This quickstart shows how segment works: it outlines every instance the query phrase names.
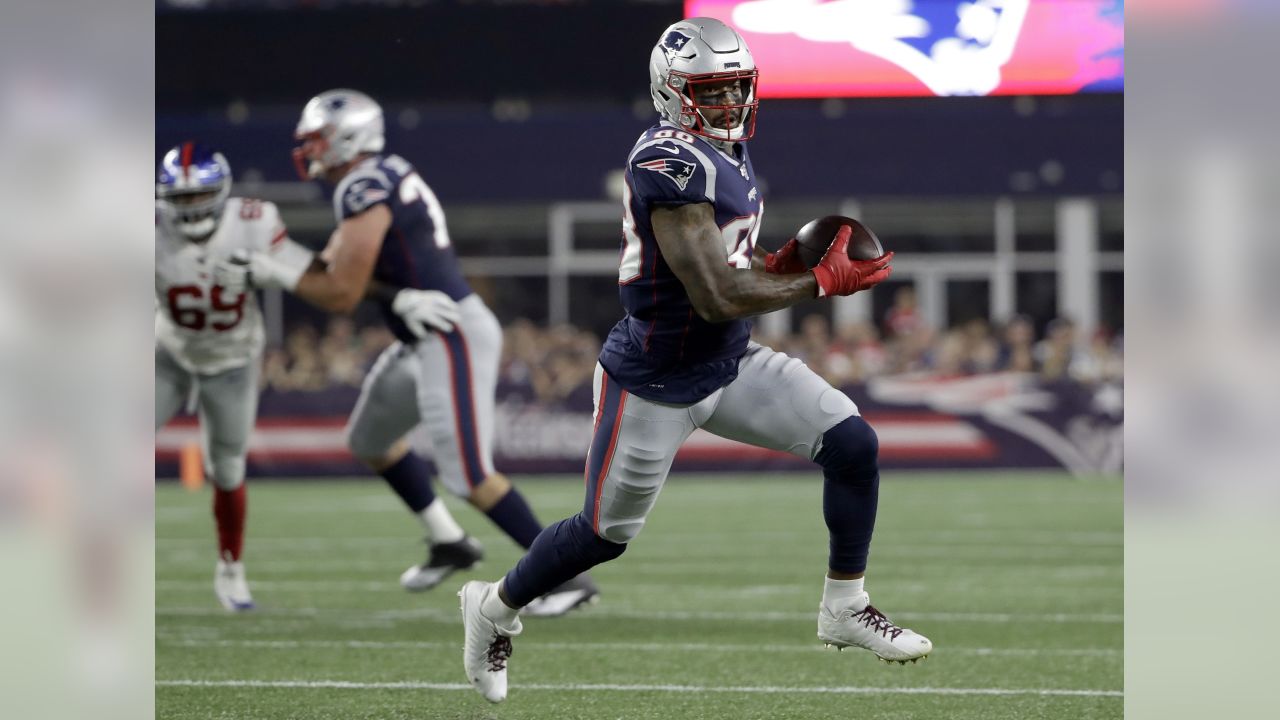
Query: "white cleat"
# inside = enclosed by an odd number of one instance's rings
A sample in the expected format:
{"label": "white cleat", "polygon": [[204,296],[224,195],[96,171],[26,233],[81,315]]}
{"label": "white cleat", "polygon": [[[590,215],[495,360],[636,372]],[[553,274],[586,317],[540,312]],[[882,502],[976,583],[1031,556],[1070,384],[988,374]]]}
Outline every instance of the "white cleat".
{"label": "white cleat", "polygon": [[512,652],[511,638],[522,633],[522,622],[516,617],[509,627],[500,627],[481,612],[482,604],[489,594],[497,591],[497,583],[472,581],[465,584],[459,592],[464,626],[464,669],[471,684],[491,703],[500,703],[507,697],[507,662]]}
{"label": "white cleat", "polygon": [[825,607],[820,605],[817,636],[830,648],[842,650],[846,647],[857,647],[869,650],[886,662],[902,664],[923,660],[932,650],[932,643],[929,639],[909,629],[898,626],[868,603],[862,610],[848,608],[834,614]]}
{"label": "white cleat", "polygon": [[215,568],[214,587],[215,594],[220,603],[229,611],[236,612],[254,609],[255,605],[248,588],[243,562],[219,560]]}
{"label": "white cleat", "polygon": [[577,608],[598,602],[600,592],[588,574],[583,573],[532,601],[520,611],[521,615],[532,617],[559,617]]}

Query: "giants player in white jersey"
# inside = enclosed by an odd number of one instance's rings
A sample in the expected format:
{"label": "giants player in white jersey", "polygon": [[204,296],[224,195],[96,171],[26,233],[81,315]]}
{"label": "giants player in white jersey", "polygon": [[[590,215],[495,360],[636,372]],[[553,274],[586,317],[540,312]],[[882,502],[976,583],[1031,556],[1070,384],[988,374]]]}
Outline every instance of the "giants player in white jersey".
{"label": "giants player in white jersey", "polygon": [[[454,571],[469,569],[481,558],[481,547],[463,532],[434,494],[426,462],[408,447],[407,434],[421,423],[432,441],[432,455],[444,486],[476,507],[518,544],[527,549],[543,529],[522,495],[493,465],[494,399],[502,336],[497,319],[463,277],[438,200],[410,163],[396,154],[384,153],[383,112],[375,100],[355,90],[341,89],[324,92],[308,101],[297,126],[295,158],[301,177],[323,181],[332,191],[337,228],[319,262],[297,279],[268,252],[257,250],[244,264],[224,263],[215,269],[229,286],[255,285],[287,275],[293,294],[327,310],[345,313],[366,296],[376,302],[397,341],[381,355],[367,377],[346,431],[351,452],[384,478],[425,529],[430,550],[426,563],[405,570],[400,583],[412,592],[433,588]],[[574,575],[527,602],[526,614],[557,616],[597,597],[598,591],[587,575]]]}
{"label": "giants player in white jersey", "polygon": [[207,476],[211,477],[219,548],[214,585],[216,597],[230,611],[246,610],[254,607],[241,559],[246,511],[245,458],[257,407],[259,359],[266,336],[255,295],[240,288],[228,288],[215,282],[212,269],[217,262],[243,252],[267,252],[282,270],[281,285],[294,283],[312,261],[312,252],[291,241],[273,203],[244,198],[231,198],[231,169],[223,155],[188,141],[170,150],[161,161],[156,186],[155,291],[156,295],[155,424],[157,431],[194,395],[199,411]]}
{"label": "giants player in white jersey", "polygon": [[670,25],[650,54],[650,92],[661,119],[638,139],[627,160],[619,289],[625,313],[604,342],[595,374],[595,431],[586,459],[586,496],[581,513],[546,528],[523,559],[498,582],[469,581],[460,592],[465,631],[464,668],[470,682],[492,703],[505,700],[511,639],[523,630],[517,610],[563,580],[620,557],[646,524],[681,444],[698,428],[726,438],[797,455],[820,466],[824,478],[823,514],[829,533],[828,567],[817,618],[817,637],[829,646],[866,648],[887,662],[916,662],[933,649],[929,639],[897,625],[871,605],[863,584],[878,500],[878,439],[851,400],[797,360],[749,340],[751,317],[816,297],[847,295],[873,287],[890,275],[891,253],[867,262],[851,260],[846,253],[852,228],[843,227],[820,262],[810,270],[799,259],[794,238],[772,255],[755,245],[763,206],[747,147],[756,121],[756,65],[741,35],[717,19],[695,18]]}

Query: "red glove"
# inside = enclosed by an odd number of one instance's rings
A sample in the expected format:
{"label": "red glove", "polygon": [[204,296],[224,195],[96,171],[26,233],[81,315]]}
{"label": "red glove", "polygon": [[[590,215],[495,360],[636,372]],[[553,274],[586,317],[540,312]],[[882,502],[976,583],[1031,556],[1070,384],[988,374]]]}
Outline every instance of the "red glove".
{"label": "red glove", "polygon": [[775,253],[767,253],[765,259],[765,272],[775,274],[796,274],[808,271],[798,254],[798,243],[795,238],[791,238]]}
{"label": "red glove", "polygon": [[852,230],[849,226],[842,226],[828,250],[818,265],[812,269],[819,286],[817,297],[850,295],[873,287],[889,277],[892,271],[890,263],[895,253],[891,252],[872,260],[851,260],[846,253]]}

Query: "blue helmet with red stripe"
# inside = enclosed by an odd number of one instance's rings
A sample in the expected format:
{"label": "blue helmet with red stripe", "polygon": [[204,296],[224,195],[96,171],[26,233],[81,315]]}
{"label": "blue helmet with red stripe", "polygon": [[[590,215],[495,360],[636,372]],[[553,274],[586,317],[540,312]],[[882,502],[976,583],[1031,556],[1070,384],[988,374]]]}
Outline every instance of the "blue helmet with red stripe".
{"label": "blue helmet with red stripe", "polygon": [[223,155],[197,143],[188,141],[172,148],[165,155],[158,169],[156,185],[156,204],[186,236],[192,239],[204,239],[211,235],[216,229],[231,190],[232,179],[231,168]]}

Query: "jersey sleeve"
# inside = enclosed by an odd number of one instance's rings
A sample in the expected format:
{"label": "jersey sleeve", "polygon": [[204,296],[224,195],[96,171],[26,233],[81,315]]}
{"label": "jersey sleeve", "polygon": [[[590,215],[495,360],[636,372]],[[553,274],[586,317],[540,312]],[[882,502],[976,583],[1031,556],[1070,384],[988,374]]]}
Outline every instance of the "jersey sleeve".
{"label": "jersey sleeve", "polygon": [[359,171],[343,179],[335,193],[334,206],[337,223],[363,213],[376,205],[390,202],[394,188],[386,174],[376,170]]}
{"label": "jersey sleeve", "polygon": [[642,144],[630,157],[628,171],[632,178],[634,196],[647,206],[673,206],[714,201],[715,167],[705,155],[688,144],[670,139],[663,139]]}
{"label": "jersey sleeve", "polygon": [[262,225],[270,230],[263,238],[262,246],[259,250],[267,253],[270,257],[295,274],[294,279],[301,276],[310,266],[315,255],[313,251],[291,239],[276,206],[269,202],[263,202]]}

